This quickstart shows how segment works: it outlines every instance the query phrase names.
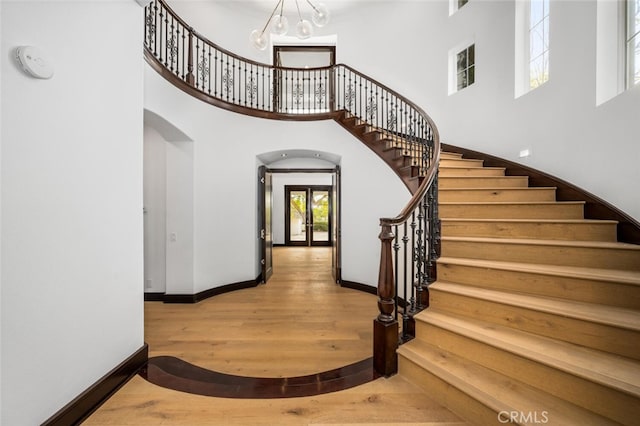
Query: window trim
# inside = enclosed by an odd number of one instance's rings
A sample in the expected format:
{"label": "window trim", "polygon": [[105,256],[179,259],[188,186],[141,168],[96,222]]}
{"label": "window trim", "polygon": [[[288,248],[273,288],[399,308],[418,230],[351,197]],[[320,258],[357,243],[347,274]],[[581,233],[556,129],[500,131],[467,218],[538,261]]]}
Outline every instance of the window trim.
{"label": "window trim", "polygon": [[631,32],[633,15],[631,13],[632,6],[635,2],[632,0],[626,0],[623,8],[624,16],[624,23],[622,27],[624,30],[623,36],[624,44],[623,42],[624,75],[625,89],[629,89],[640,83],[640,79],[635,82],[635,58],[633,58],[634,49],[633,48],[634,41],[640,40],[640,24],[634,33]]}
{"label": "window trim", "polygon": [[[526,19],[527,27],[526,42],[527,67],[526,69],[528,74],[526,83],[528,91],[534,90],[549,81],[549,64],[550,42],[550,9],[551,1],[549,0],[540,0],[544,6],[545,1],[547,2],[547,6],[546,15],[543,7],[543,14],[540,20],[536,22],[532,22],[531,9],[533,2],[532,0],[528,0],[527,5],[527,15]],[[534,57],[531,56],[531,45],[532,35],[535,29],[542,26],[543,47],[541,53]],[[538,58],[542,58],[544,63],[546,57],[546,78],[543,77],[543,81],[536,79],[536,83],[534,86],[533,81],[534,74],[532,71],[532,65]],[[545,51],[544,47],[545,39],[547,47]]]}
{"label": "window trim", "polygon": [[[547,79],[542,83],[534,87],[531,86],[531,56],[530,52],[531,34],[531,30],[534,26],[531,25],[531,0],[524,1],[516,1],[515,18],[515,38],[514,69],[515,73],[514,84],[514,98],[518,98],[545,84],[549,81],[551,72],[550,67],[551,45],[549,40],[548,44],[548,49],[546,50],[548,67],[547,74]],[[552,1],[550,0],[547,15],[545,15],[549,21],[549,33],[547,36],[550,41],[551,25],[551,17]],[[544,16],[540,23],[544,22]]]}
{"label": "window trim", "polygon": [[[474,39],[467,39],[449,50],[448,55],[448,96],[461,91],[473,85],[477,80],[477,74],[476,70],[477,60],[477,47]],[[469,49],[472,45],[474,48],[474,61],[473,65],[474,71],[474,82],[458,90],[457,81],[458,72],[457,65],[457,58],[458,54]],[[471,67],[467,64],[467,70]]]}

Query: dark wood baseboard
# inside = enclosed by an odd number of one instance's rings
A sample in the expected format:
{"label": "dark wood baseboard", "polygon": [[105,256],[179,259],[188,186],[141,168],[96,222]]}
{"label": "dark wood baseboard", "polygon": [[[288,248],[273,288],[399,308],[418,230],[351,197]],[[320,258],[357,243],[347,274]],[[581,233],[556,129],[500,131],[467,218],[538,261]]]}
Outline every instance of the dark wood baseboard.
{"label": "dark wood baseboard", "polygon": [[377,295],[377,287],[375,287],[355,282],[343,280],[339,283],[343,287],[361,291],[371,294]]}
{"label": "dark wood baseboard", "polygon": [[110,397],[119,389],[143,367],[145,366],[148,360],[148,345],[145,343],[142,347],[69,403],[42,424],[42,426],[66,426],[79,424],[86,419]]}
{"label": "dark wood baseboard", "polygon": [[506,175],[515,176],[529,176],[529,186],[536,187],[557,187],[556,196],[558,201],[585,201],[584,215],[586,219],[614,220],[618,222],[617,231],[618,241],[627,243],[640,244],[640,223],[622,211],[596,196],[572,184],[530,167],[483,153],[447,144],[442,144],[443,151],[458,153],[467,158],[479,159],[484,160],[484,165],[488,167],[504,167]]}
{"label": "dark wood baseboard", "polygon": [[273,246],[274,247],[285,247],[286,245],[287,244],[281,243],[277,243],[279,244],[274,243]]}
{"label": "dark wood baseboard", "polygon": [[196,303],[214,296],[233,291],[255,287],[261,282],[261,276],[259,276],[254,280],[245,281],[226,285],[206,290],[192,295],[169,294],[165,294],[162,300],[165,303]]}
{"label": "dark wood baseboard", "polygon": [[144,301],[160,301],[160,302],[164,300],[165,293],[155,292],[148,292],[144,293]]}

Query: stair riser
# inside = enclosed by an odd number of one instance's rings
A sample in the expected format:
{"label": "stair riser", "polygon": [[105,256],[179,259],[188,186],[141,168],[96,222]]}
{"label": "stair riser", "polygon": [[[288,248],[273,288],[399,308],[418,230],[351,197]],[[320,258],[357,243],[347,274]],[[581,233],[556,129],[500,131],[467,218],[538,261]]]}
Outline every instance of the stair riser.
{"label": "stair riser", "polygon": [[637,286],[619,283],[569,277],[539,274],[526,272],[511,271],[438,262],[438,276],[440,280],[469,285],[475,287],[521,293],[579,301],[633,309],[640,309],[640,292]]}
{"label": "stair riser", "polygon": [[362,133],[362,137],[365,141],[367,143],[375,143],[381,139],[382,137],[382,132],[376,130],[372,130],[372,128],[368,127],[367,127],[365,131]]}
{"label": "stair riser", "polygon": [[[562,316],[562,313],[557,314],[537,311],[523,307],[513,306],[440,291],[433,286],[430,290],[430,308],[440,311],[497,324],[532,333],[636,359],[640,359],[640,347],[637,343],[640,339],[640,333],[634,331],[597,323]],[[416,336],[421,336],[420,331],[416,331]]]}
{"label": "stair riser", "polygon": [[501,188],[524,187],[528,187],[528,178],[524,176],[520,176],[514,177],[510,176],[474,178],[475,177],[449,177],[440,175],[439,184],[439,188],[443,189],[454,188]]}
{"label": "stair riser", "polygon": [[[398,358],[399,373],[410,382],[419,387],[430,397],[440,404],[448,408],[463,419],[471,419],[478,425],[498,425],[502,424],[498,420],[498,413],[460,390],[401,355]],[[541,411],[545,408],[540,407]]]}
{"label": "stair riser", "polygon": [[400,148],[407,152],[407,153],[412,152],[417,156],[419,156],[420,149],[418,149],[410,143],[401,139],[392,139],[384,138],[379,140],[380,143],[384,144],[385,149],[394,148]]}
{"label": "stair riser", "polygon": [[418,176],[421,168],[417,166],[411,166],[407,167],[404,167],[400,169],[400,173],[404,176],[410,177],[414,177]]}
{"label": "stair riser", "polygon": [[476,177],[485,177],[489,176],[496,177],[504,176],[504,169],[480,168],[473,167],[469,168],[452,168],[444,167],[440,166],[439,170],[440,176],[445,177],[451,177],[465,176]]}
{"label": "stair riser", "polygon": [[422,321],[418,321],[417,336],[429,336],[429,340],[437,343],[438,348],[443,349],[459,356],[466,358],[469,354],[473,354],[473,361],[485,367],[525,383],[582,407],[625,424],[631,424],[640,417],[640,400],[625,393],[576,376],[538,362],[530,360],[476,340],[452,332]]}
{"label": "stair riser", "polygon": [[440,190],[438,196],[440,202],[474,202],[478,201],[483,202],[525,202],[548,201],[556,201],[555,189],[546,188],[542,189],[530,188],[523,188],[521,189],[480,189],[476,190],[462,189],[451,190],[451,189]]}
{"label": "stair riser", "polygon": [[528,238],[539,239],[585,241],[607,241],[612,242],[616,241],[616,223],[594,223],[552,223],[530,222],[510,222],[506,220],[498,222],[468,222],[442,219],[442,236],[456,236],[524,239]]}
{"label": "stair riser", "polygon": [[529,244],[512,244],[498,239],[491,242],[461,241],[452,241],[443,236],[442,249],[442,256],[450,257],[491,260],[541,264],[573,266],[610,269],[633,270],[640,271],[640,251],[622,248],[558,246],[549,246]]}
{"label": "stair riser", "polygon": [[415,166],[419,165],[419,161],[416,159],[408,156],[404,156],[400,153],[396,153],[391,157],[392,159],[392,166],[399,168],[406,166]]}
{"label": "stair riser", "polygon": [[440,167],[483,167],[483,160],[467,159],[459,159],[441,158],[440,163]]}
{"label": "stair riser", "polygon": [[440,158],[443,159],[460,159],[462,158],[462,154],[453,153],[449,152],[441,152],[440,154]]}
{"label": "stair riser", "polygon": [[583,219],[583,204],[499,204],[495,205],[491,204],[451,204],[441,203],[439,207],[440,217],[445,218],[493,219]]}

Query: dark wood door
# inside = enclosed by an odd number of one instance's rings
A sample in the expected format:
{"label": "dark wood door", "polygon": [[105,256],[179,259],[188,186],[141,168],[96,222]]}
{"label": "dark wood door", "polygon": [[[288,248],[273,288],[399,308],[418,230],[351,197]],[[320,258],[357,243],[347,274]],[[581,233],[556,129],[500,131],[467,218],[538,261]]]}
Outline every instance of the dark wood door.
{"label": "dark wood door", "polygon": [[261,281],[266,283],[273,273],[272,254],[273,245],[272,232],[272,173],[264,166],[260,166],[258,176],[259,181],[258,210],[259,224]]}
{"label": "dark wood door", "polygon": [[331,214],[332,222],[331,234],[333,243],[332,248],[332,274],[334,279],[337,283],[341,282],[341,268],[340,261],[341,257],[340,252],[340,170],[339,166],[336,166],[336,170],[332,176],[332,210]]}

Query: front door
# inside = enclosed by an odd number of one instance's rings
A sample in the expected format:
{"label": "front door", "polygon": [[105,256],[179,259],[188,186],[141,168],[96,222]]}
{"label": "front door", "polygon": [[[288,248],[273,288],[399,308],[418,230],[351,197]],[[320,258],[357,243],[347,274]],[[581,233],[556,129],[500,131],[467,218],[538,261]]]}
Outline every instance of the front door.
{"label": "front door", "polygon": [[332,242],[332,186],[296,186],[286,185],[285,190],[285,244],[293,246],[330,246]]}

